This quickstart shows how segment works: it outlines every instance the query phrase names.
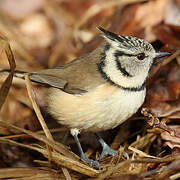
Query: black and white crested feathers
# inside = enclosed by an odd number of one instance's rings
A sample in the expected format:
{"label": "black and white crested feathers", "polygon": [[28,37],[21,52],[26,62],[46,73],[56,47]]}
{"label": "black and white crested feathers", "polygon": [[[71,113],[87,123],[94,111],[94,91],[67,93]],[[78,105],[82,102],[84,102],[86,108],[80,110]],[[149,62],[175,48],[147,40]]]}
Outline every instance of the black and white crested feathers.
{"label": "black and white crested feathers", "polygon": [[102,33],[103,31],[103,35],[107,41],[111,44],[120,47],[118,48],[128,49],[132,48],[138,50],[139,48],[143,48],[146,51],[151,51],[153,48],[151,44],[150,44],[146,41],[142,39],[135,37],[130,36],[126,36],[118,35],[112,32],[106,30],[101,27],[98,27],[98,28]]}

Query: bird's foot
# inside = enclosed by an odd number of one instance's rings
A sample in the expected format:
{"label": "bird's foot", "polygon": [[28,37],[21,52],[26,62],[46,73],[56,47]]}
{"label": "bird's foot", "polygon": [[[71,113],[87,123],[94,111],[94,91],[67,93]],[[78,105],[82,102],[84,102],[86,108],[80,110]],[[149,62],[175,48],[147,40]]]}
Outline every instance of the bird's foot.
{"label": "bird's foot", "polygon": [[101,160],[104,156],[109,155],[115,156],[117,153],[117,151],[112,149],[104,142],[102,145],[103,149],[98,159],[99,160]]}
{"label": "bird's foot", "polygon": [[[108,155],[115,156],[116,155],[118,151],[111,148],[104,142],[101,142],[102,147],[103,149],[98,159],[99,160],[101,160],[104,156]],[[127,159],[129,159],[129,157],[128,153],[124,151],[123,154],[123,156]]]}
{"label": "bird's foot", "polygon": [[78,137],[78,135],[79,131],[75,129],[73,129],[72,128],[71,133],[74,138],[79,150],[81,159],[87,163],[91,166],[95,166],[96,168],[100,170],[101,169],[100,165],[98,161],[95,161],[86,157],[86,155],[84,153],[79,140]]}
{"label": "bird's foot", "polygon": [[87,163],[91,166],[93,166],[100,170],[101,168],[99,162],[88,158],[83,154],[82,156],[81,154],[81,159]]}

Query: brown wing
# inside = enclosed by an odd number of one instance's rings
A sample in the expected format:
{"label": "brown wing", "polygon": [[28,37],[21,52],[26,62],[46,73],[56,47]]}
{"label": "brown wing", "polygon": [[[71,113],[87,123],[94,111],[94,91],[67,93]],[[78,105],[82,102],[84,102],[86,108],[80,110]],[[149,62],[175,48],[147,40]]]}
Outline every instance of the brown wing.
{"label": "brown wing", "polygon": [[56,68],[52,69],[48,69],[37,71],[38,72],[29,73],[30,79],[36,82],[42,83],[54,87],[61,89],[69,93],[81,93],[93,88],[105,82],[105,80],[101,78],[101,76],[97,68],[97,63],[99,62],[102,49],[103,48],[97,48],[97,49],[90,53],[80,57],[69,63],[63,66],[60,66]]}

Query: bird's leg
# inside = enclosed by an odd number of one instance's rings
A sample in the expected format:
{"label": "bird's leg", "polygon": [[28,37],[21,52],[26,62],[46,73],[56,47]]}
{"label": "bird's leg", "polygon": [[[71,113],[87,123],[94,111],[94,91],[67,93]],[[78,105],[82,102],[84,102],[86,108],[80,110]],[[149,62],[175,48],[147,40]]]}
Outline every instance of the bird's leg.
{"label": "bird's leg", "polygon": [[[101,160],[104,156],[109,155],[115,156],[117,153],[117,151],[112,149],[113,148],[110,148],[107,144],[102,138],[99,134],[100,133],[96,133],[97,138],[98,136],[98,141],[99,141],[102,147],[102,151],[98,159],[99,160]],[[123,152],[123,156],[127,159],[129,159],[129,156],[127,152]]]}
{"label": "bird's leg", "polygon": [[71,132],[72,136],[73,136],[76,143],[78,147],[80,154],[81,159],[87,163],[91,166],[95,166],[97,169],[101,169],[100,165],[98,161],[93,161],[95,160],[90,159],[87,157],[86,156],[84,152],[83,151],[82,147],[78,138],[78,135],[79,131],[77,130],[72,129]]}
{"label": "bird's leg", "polygon": [[102,147],[102,151],[98,159],[99,160],[101,160],[104,156],[109,155],[115,156],[117,153],[117,151],[110,148],[107,144],[102,138],[99,134],[100,133],[96,133],[96,135],[98,139],[98,140],[100,143]]}

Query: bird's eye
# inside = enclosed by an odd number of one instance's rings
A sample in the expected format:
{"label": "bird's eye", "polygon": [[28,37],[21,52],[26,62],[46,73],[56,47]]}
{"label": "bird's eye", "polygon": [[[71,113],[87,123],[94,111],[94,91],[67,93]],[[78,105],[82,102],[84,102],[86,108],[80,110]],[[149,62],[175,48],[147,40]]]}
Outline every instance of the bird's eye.
{"label": "bird's eye", "polygon": [[143,53],[141,53],[137,55],[137,58],[140,60],[144,60],[145,56],[145,54]]}

